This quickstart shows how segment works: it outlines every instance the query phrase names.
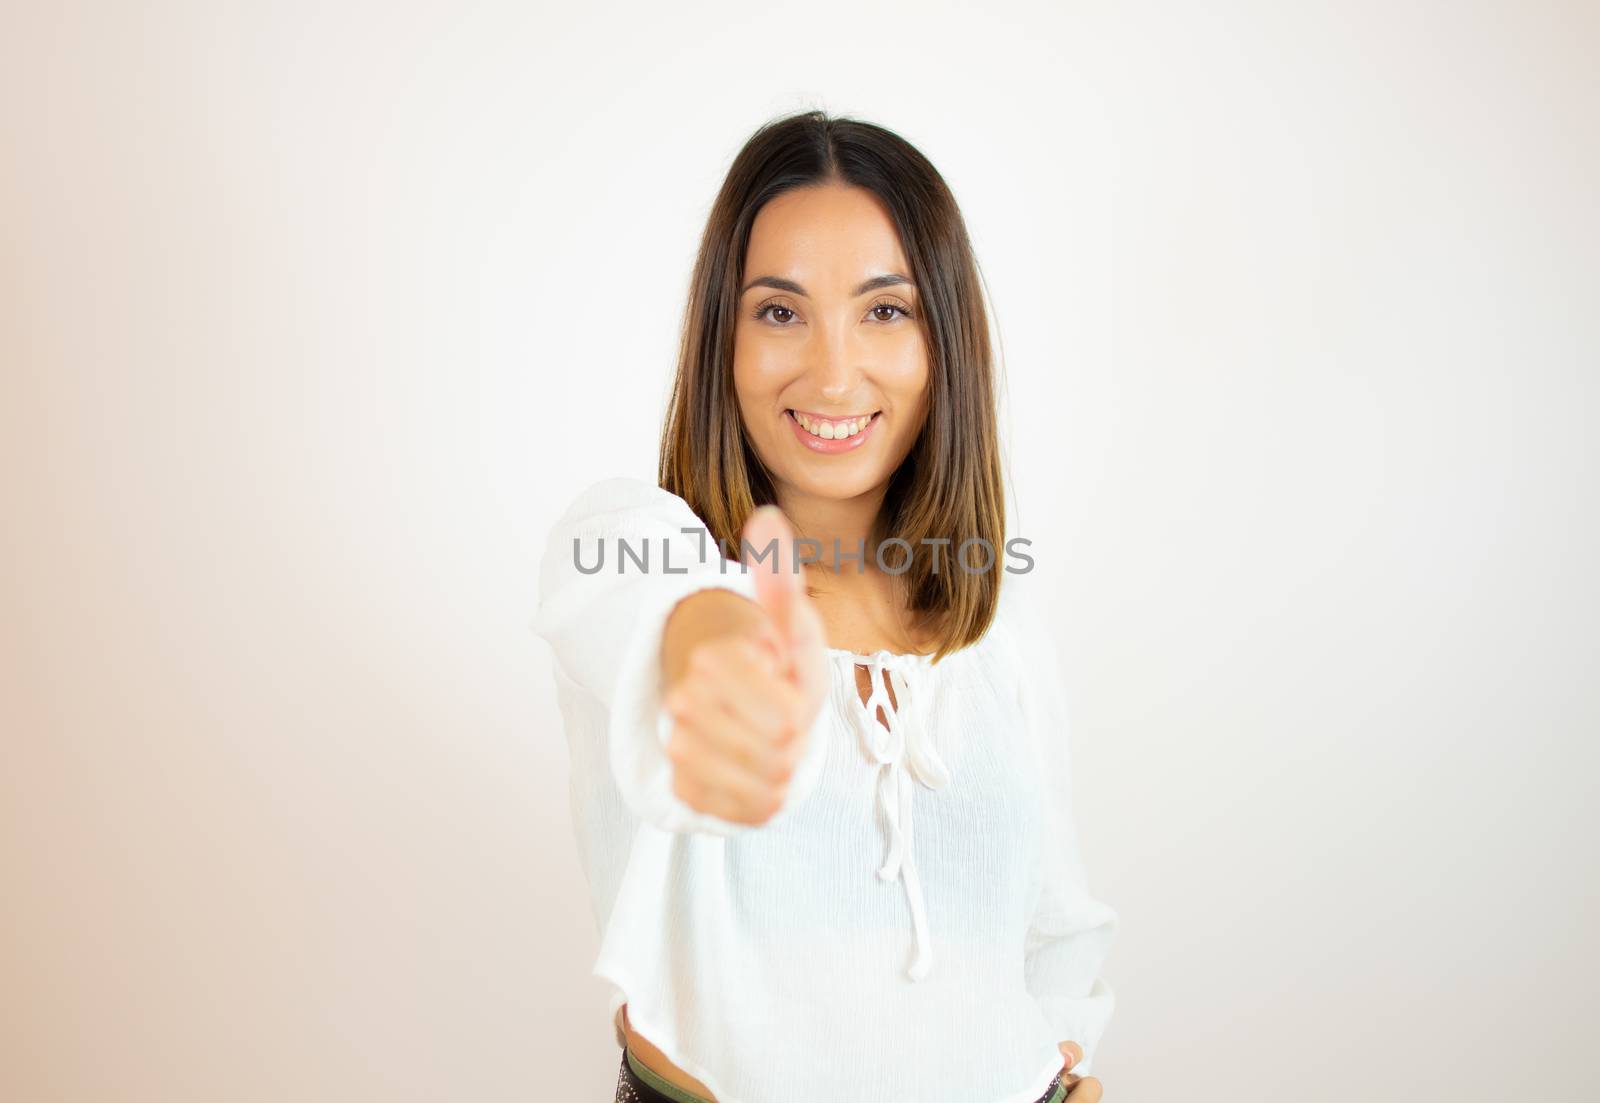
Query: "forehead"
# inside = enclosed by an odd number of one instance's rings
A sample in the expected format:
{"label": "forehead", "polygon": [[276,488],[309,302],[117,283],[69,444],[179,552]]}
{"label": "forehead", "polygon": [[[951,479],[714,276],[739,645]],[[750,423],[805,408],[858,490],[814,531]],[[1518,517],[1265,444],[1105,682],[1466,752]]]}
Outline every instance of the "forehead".
{"label": "forehead", "polygon": [[795,279],[813,294],[852,287],[866,277],[892,272],[911,274],[895,226],[882,202],[868,190],[849,185],[830,184],[790,190],[765,204],[754,221],[746,254],[745,276],[777,275]]}

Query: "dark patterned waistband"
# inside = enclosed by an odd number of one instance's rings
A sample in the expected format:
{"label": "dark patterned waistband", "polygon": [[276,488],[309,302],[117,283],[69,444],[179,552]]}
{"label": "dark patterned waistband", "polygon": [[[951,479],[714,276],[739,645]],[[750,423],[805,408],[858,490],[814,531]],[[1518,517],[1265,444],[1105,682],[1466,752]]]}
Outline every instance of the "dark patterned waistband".
{"label": "dark patterned waistband", "polygon": [[[619,1072],[614,1103],[711,1103],[706,1098],[671,1083],[654,1072],[637,1059],[630,1049],[625,1048]],[[1035,1103],[1061,1103],[1067,1092],[1059,1071]]]}

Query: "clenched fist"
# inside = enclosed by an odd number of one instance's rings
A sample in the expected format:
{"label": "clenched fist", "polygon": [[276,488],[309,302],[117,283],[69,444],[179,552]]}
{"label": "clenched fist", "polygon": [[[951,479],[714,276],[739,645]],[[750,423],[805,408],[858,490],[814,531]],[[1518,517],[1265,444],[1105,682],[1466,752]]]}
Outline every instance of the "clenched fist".
{"label": "clenched fist", "polygon": [[774,548],[760,563],[747,550],[744,563],[753,575],[760,614],[749,630],[710,635],[690,647],[686,667],[671,685],[663,701],[673,724],[666,750],[673,764],[673,793],[695,810],[752,826],[767,822],[783,805],[792,777],[829,687],[823,623],[804,590],[803,577],[794,560],[794,532],[781,512],[774,506],[762,506],[751,515],[742,533],[748,549],[758,555]]}

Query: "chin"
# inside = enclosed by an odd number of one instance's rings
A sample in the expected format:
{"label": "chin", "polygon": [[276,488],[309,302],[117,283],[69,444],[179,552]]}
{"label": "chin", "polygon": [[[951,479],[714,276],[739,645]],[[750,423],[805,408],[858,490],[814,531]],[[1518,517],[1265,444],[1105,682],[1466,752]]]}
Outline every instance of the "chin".
{"label": "chin", "polygon": [[876,471],[876,465],[862,465],[853,470],[844,470],[841,464],[840,469],[829,472],[797,472],[785,480],[794,491],[819,499],[846,500],[865,494],[884,483],[889,478],[889,473]]}

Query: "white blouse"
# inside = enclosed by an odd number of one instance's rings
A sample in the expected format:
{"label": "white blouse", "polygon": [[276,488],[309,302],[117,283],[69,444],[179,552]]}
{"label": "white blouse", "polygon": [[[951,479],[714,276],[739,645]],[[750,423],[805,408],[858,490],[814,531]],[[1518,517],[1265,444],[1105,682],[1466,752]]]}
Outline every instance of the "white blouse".
{"label": "white blouse", "polygon": [[[1059,1041],[1078,1041],[1086,1056],[1072,1071],[1088,1075],[1115,1001],[1100,971],[1118,926],[1116,912],[1089,894],[1072,823],[1066,700],[1052,643],[1024,611],[1029,575],[1004,573],[997,616],[982,640],[934,664],[925,656],[829,650],[834,681],[779,812],[761,826],[737,823],[693,810],[671,791],[670,717],[661,705],[660,644],[665,620],[678,600],[707,587],[721,587],[755,599],[754,574],[720,556],[704,525],[682,498],[642,480],[610,478],[586,489],[553,527],[542,564],[535,631],[550,644],[571,758],[571,814],[601,939],[592,973],[609,983],[611,1016],[626,1001],[631,1025],[723,1103],[783,1103],[815,1099],[941,1103],[1033,1103],[1060,1069]],[[864,704],[853,672],[866,666],[874,689]]]}

